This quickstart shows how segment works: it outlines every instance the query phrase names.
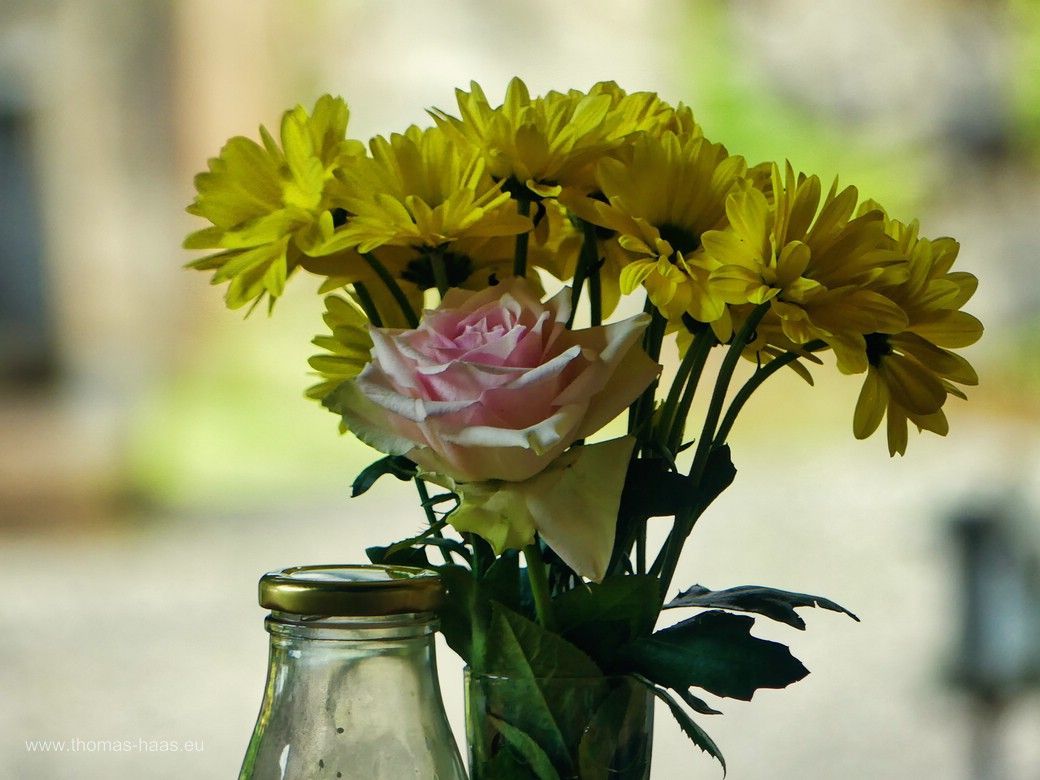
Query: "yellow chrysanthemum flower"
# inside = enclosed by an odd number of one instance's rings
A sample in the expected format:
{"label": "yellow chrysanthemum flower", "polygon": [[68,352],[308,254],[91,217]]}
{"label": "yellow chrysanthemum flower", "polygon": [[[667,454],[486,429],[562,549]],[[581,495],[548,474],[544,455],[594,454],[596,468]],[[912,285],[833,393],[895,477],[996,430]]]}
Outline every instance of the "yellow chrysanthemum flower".
{"label": "yellow chrysanthemum flower", "polygon": [[493,108],[477,82],[471,82],[471,91],[455,90],[461,119],[436,108],[430,112],[438,125],[479,147],[487,161],[489,173],[514,195],[534,200],[545,197],[557,197],[564,186],[583,188],[591,184],[591,171],[595,162],[617,145],[620,114],[612,112],[616,97],[603,91],[586,94],[575,91],[565,94],[550,92],[541,97],[532,98],[522,80],[514,78],[508,86],[503,104]]}
{"label": "yellow chrysanthemum flower", "polygon": [[483,248],[487,243],[532,229],[530,220],[517,214],[508,195],[487,174],[483,157],[476,147],[452,138],[438,127],[422,130],[413,126],[403,134],[374,138],[371,143],[372,157],[359,159],[340,171],[334,197],[346,213],[345,222],[325,244],[324,252],[353,248],[362,253],[378,251],[384,263],[397,278],[416,284],[420,290],[435,286],[432,258],[435,252],[444,265],[450,286],[463,286],[476,269],[498,263],[498,258],[490,262]]}
{"label": "yellow chrysanthemum flower", "polygon": [[770,312],[759,329],[759,341],[778,342],[777,328],[784,339],[797,345],[820,338],[835,350],[840,371],[858,374],[866,369],[864,333],[895,333],[906,326],[906,316],[893,301],[869,287],[887,273],[894,279],[906,275],[892,239],[885,235],[882,212],[868,211],[852,219],[857,197],[855,188],[831,189],[822,204],[819,178],[796,174],[788,164],[783,178],[774,164],[766,192],[750,187],[730,195],[726,204],[728,224],[725,229],[706,232],[703,239],[705,250],[717,266],[710,275],[711,288],[730,305],[770,303]]}
{"label": "yellow chrysanthemum flower", "polygon": [[722,145],[711,143],[697,134],[682,138],[668,131],[657,137],[644,133],[617,159],[602,159],[596,172],[597,197],[567,199],[565,203],[583,219],[614,233],[618,245],[628,253],[628,261],[620,272],[620,290],[626,295],[642,285],[655,306],[670,320],[677,323],[685,314],[712,326],[721,340],[729,338],[731,325],[725,301],[712,290],[708,282],[713,265],[700,244],[703,233],[725,225],[725,205],[728,194],[742,184],[746,166],[742,157],[729,155]]}
{"label": "yellow chrysanthemum flower", "polygon": [[856,438],[866,438],[878,428],[882,419],[887,417],[887,435],[890,454],[905,454],[908,437],[908,420],[920,429],[944,435],[949,431],[943,407],[949,395],[966,398],[959,385],[972,386],[978,383],[977,374],[967,360],[949,350],[971,345],[981,337],[984,327],[974,316],[960,310],[977,289],[977,279],[970,273],[950,271],[959,251],[959,244],[950,237],[931,240],[919,237],[917,221],[907,225],[886,219],[886,230],[897,242],[909,262],[909,275],[903,282],[881,287],[880,291],[907,312],[908,324],[898,334],[872,333],[866,335],[867,375],[856,405],[853,428]]}
{"label": "yellow chrysanthemum flower", "polygon": [[517,215],[509,205],[509,194],[501,190],[486,172],[483,158],[478,148],[455,140],[438,127],[422,129],[412,125],[404,134],[393,134],[389,140],[378,136],[370,142],[372,157],[359,160],[340,174],[341,184],[337,196],[350,216],[340,235],[340,242],[367,252],[384,245],[436,248],[463,238],[483,238],[514,235],[530,229],[530,221]]}
{"label": "yellow chrysanthemum flower", "polygon": [[301,250],[307,251],[320,235],[319,222],[332,223],[328,186],[337,168],[364,152],[362,144],[344,137],[350,113],[344,100],[326,95],[319,98],[310,114],[300,106],[283,114],[281,126],[281,148],[263,126],[260,130],[263,146],[243,136],[230,139],[217,158],[209,160],[209,171],[195,176],[197,195],[187,212],[209,219],[213,226],[191,233],[184,242],[185,248],[225,250],[190,263],[190,267],[215,271],[213,283],[229,282],[225,300],[232,309],[262,299],[266,294],[272,301],[282,294],[288,276],[301,261]]}
{"label": "yellow chrysanthemum flower", "polygon": [[[610,124],[612,128],[612,138],[617,142],[622,142],[638,133],[657,135],[670,132],[682,137],[703,136],[701,128],[695,121],[690,108],[681,103],[674,107],[652,92],[641,92],[627,93],[614,82],[598,82],[589,91],[589,95],[606,95],[611,98],[610,111]],[[571,93],[578,96],[582,93]]]}
{"label": "yellow chrysanthemum flower", "polygon": [[323,380],[307,389],[306,396],[321,401],[343,382],[356,377],[370,360],[372,341],[368,329],[368,319],[359,306],[352,301],[336,295],[329,295],[324,299],[326,308],[323,318],[329,330],[328,334],[316,336],[311,342],[328,353],[310,357],[308,363]]}

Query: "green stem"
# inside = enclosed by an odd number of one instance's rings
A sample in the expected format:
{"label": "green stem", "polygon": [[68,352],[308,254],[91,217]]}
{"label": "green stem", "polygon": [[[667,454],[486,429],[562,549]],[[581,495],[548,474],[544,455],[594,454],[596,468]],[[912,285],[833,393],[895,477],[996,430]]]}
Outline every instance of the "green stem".
{"label": "green stem", "polygon": [[[641,441],[649,434],[649,427],[646,423],[652,417],[654,399],[659,381],[655,379],[632,405],[629,414],[629,433],[638,435]],[[644,335],[643,346],[644,350],[655,363],[659,360],[662,345],[667,323],[666,319],[648,299],[644,310],[651,312],[651,321]]]}
{"label": "green stem", "polygon": [[418,327],[419,319],[412,307],[406,295],[393,277],[382,263],[371,253],[363,253],[362,257],[377,275],[397,303],[408,325],[413,329]]}
{"label": "green stem", "polygon": [[667,438],[665,443],[669,451],[675,455],[681,446],[686,424],[707,360],[712,348],[717,344],[714,333],[707,329],[710,337],[705,339],[705,344],[700,346],[695,342],[690,349],[700,348],[704,354],[698,354],[696,364],[692,370],[670,428],[667,432]]}
{"label": "green stem", "polygon": [[[513,270],[514,276],[525,277],[527,268],[527,258],[529,239],[529,232],[525,231],[516,235],[515,243],[514,262],[514,266]],[[520,215],[526,217],[530,216],[531,199],[521,196],[517,198],[517,210]]]}
{"label": "green stem", "polygon": [[588,277],[588,273],[591,266],[589,256],[595,254],[594,247],[591,251],[588,245],[588,236],[585,235],[576,266],[571,289],[571,311],[566,326],[569,329],[573,327],[584,285]]}
{"label": "green stem", "polygon": [[[425,483],[420,477],[416,476],[414,480],[423,507],[428,521],[432,530],[432,535],[444,539],[443,535],[440,529],[441,523],[436,516]],[[443,557],[446,564],[453,564],[454,560],[451,556],[450,551],[442,547],[440,549]]]}
{"label": "green stem", "polygon": [[445,259],[442,250],[438,248],[430,251],[429,255],[435,283],[442,300],[449,288],[449,281]]}
{"label": "green stem", "polygon": [[[694,391],[711,346],[714,336],[710,328],[706,327],[699,332],[683,357],[661,411],[658,431],[663,444],[668,444],[671,432],[676,423],[676,414],[681,409],[680,398],[686,401],[686,394],[682,391],[688,387],[692,375]],[[685,422],[685,414],[681,422]],[[670,450],[674,456],[674,450]]]}
{"label": "green stem", "polygon": [[715,436],[714,446],[720,446],[725,442],[734,424],[739,413],[754,392],[771,376],[804,355],[805,352],[810,352],[820,349],[825,346],[825,342],[817,339],[804,345],[803,352],[788,352],[770,361],[765,367],[758,369],[736,394],[731,402]]}
{"label": "green stem", "polygon": [[[587,222],[583,222],[583,241],[582,252],[586,255],[587,271],[589,282],[590,316],[590,324],[594,327],[602,324],[602,302],[600,261],[597,249],[597,241],[595,231],[595,226]],[[586,254],[586,247],[590,248]]]}
{"label": "green stem", "polygon": [[469,545],[473,552],[472,557],[473,562],[471,568],[475,579],[480,579],[490,565],[486,560],[484,553],[483,545],[486,544],[479,536],[471,532],[467,532],[462,534],[464,541]]}
{"label": "green stem", "polygon": [[546,566],[537,539],[532,543],[524,548],[524,554],[528,579],[531,586],[536,613],[539,624],[547,630],[552,631],[556,629],[555,618],[553,614]]}
{"label": "green stem", "polygon": [[356,281],[353,286],[359,302],[367,317],[372,325],[377,328],[382,327],[382,320],[374,301],[366,286],[362,283]]}
{"label": "green stem", "polygon": [[754,333],[758,325],[770,308],[769,302],[758,305],[752,312],[729,346],[722,364],[705,418],[691,470],[690,475],[696,484],[702,476],[714,437],[715,431],[733,373],[740,358],[744,347]]}
{"label": "green stem", "polygon": [[[689,475],[693,484],[698,485],[702,479],[729,384],[744,347],[753,335],[758,325],[771,306],[767,302],[756,306],[730,344],[720,369],[706,415]],[[697,516],[691,508],[677,516],[657,562],[661,564],[660,579],[662,595],[666,594],[671,583],[682,547],[696,522]]]}

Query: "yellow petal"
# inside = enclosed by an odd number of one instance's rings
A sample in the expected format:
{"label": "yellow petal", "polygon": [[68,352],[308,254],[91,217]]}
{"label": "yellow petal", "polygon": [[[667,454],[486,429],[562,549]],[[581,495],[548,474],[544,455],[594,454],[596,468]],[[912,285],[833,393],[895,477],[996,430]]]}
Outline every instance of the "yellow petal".
{"label": "yellow petal", "polygon": [[870,367],[867,372],[866,378],[860,392],[854,412],[853,429],[854,434],[857,439],[864,439],[870,436],[878,427],[883,418],[888,404],[889,396],[888,389],[875,368]]}

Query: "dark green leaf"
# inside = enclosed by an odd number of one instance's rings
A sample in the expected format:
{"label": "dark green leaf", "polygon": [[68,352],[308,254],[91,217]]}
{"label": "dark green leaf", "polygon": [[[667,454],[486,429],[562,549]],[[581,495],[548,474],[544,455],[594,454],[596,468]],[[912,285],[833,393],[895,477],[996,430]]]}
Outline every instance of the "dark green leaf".
{"label": "dark green leaf", "polygon": [[711,450],[699,485],[689,477],[674,471],[664,459],[658,458],[635,459],[631,462],[622,495],[619,516],[646,519],[652,517],[673,516],[693,507],[698,516],[731,484],[736,474],[736,470],[732,463],[729,445],[722,445]]}
{"label": "dark green leaf", "polygon": [[652,690],[654,694],[668,706],[672,714],[685,734],[702,750],[718,760],[722,767],[725,777],[726,771],[726,762],[718,747],[707,733],[699,726],[693,720],[671,696],[667,691],[646,680],[645,684]]}
{"label": "dark green leaf", "polygon": [[631,460],[622,494],[619,515],[643,518],[669,516],[675,515],[692,500],[692,485],[688,477],[673,470],[665,460],[658,458],[644,458]]}
{"label": "dark green leaf", "polygon": [[659,580],[651,575],[609,576],[600,583],[583,584],[553,599],[553,608],[561,635],[597,660],[602,668],[608,668],[616,650],[636,639],[649,636],[653,630],[659,611]]}
{"label": "dark green leaf", "polygon": [[508,745],[522,757],[524,761],[539,780],[560,780],[559,775],[547,754],[532,737],[522,730],[493,715],[487,715],[488,720],[502,736]]}
{"label": "dark green leaf", "polygon": [[757,613],[801,630],[805,630],[805,622],[795,611],[795,607],[818,607],[845,614],[858,622],[858,617],[848,610],[834,602],[823,597],[786,591],[762,586],[740,586],[719,591],[712,591],[700,585],[695,585],[680,593],[664,608],[694,607],[715,608]]}
{"label": "dark green leaf", "polygon": [[650,734],[646,731],[647,720],[653,705],[648,705],[644,690],[639,684],[623,684],[615,688],[605,699],[596,711],[581,738],[579,749],[580,780],[608,780],[620,776],[633,776],[636,768],[650,762]]}
{"label": "dark green leaf", "polygon": [[[531,780],[531,772],[521,755],[507,744],[503,744],[491,759],[482,764],[480,777],[492,778],[496,780]],[[477,776],[475,767],[473,776]]]}
{"label": "dark green leaf", "polygon": [[[476,596],[477,587],[472,574],[468,569],[457,565],[447,565],[437,568],[446,596],[438,613],[441,632],[450,648],[472,667],[479,668],[482,662],[479,656],[480,647],[479,634],[481,617]],[[477,642],[473,641],[475,629],[478,633]]]}
{"label": "dark green leaf", "polygon": [[375,546],[366,548],[366,555],[372,563],[382,565],[392,564],[422,568],[432,568],[424,549],[412,547],[397,548],[392,544],[391,546]]}
{"label": "dark green leaf", "polygon": [[519,566],[519,550],[507,550],[490,565],[480,581],[482,595],[492,601],[497,601],[515,612],[529,618],[534,617],[533,600],[530,594],[530,585],[525,570]]}
{"label": "dark green leaf", "polygon": [[518,551],[507,551],[491,564],[480,578],[476,577],[472,571],[460,566],[440,566],[438,570],[448,595],[441,611],[441,628],[450,647],[457,653],[475,670],[484,671],[485,666],[482,651],[484,644],[483,638],[491,617],[491,601],[497,601],[525,616],[533,615],[528,584],[518,564]]}
{"label": "dark green leaf", "polygon": [[357,476],[352,485],[352,497],[358,496],[366,492],[382,476],[390,474],[403,481],[411,480],[416,474],[415,464],[403,456],[386,456],[369,465]]}
{"label": "dark green leaf", "polygon": [[457,540],[444,538],[439,536],[428,536],[416,541],[417,544],[423,546],[434,546],[454,553],[458,555],[464,560],[468,562],[471,560],[470,550]]}
{"label": "dark green leaf", "polygon": [[710,449],[704,473],[698,486],[696,499],[694,503],[696,515],[700,515],[718,496],[732,484],[737,473],[731,458],[731,451],[729,445],[722,445]]}
{"label": "dark green leaf", "polygon": [[782,688],[806,676],[808,672],[784,645],[751,636],[750,631],[754,618],[711,610],[629,644],[619,655],[619,660],[630,670],[645,676],[657,684],[676,689],[699,687],[720,696],[750,700],[758,688]]}
{"label": "dark green leaf", "polygon": [[709,705],[702,699],[696,696],[686,689],[680,689],[675,691],[691,709],[700,714],[713,715],[722,714],[720,711],[716,710]]}

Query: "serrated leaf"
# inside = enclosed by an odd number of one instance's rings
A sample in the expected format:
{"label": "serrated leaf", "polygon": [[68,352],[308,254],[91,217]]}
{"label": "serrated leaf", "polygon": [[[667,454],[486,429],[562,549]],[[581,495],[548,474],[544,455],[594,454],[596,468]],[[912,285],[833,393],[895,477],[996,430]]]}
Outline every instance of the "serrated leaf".
{"label": "serrated leaf", "polygon": [[846,614],[859,623],[859,618],[849,610],[826,598],[807,594],[792,592],[761,586],[745,585],[718,591],[713,591],[701,585],[694,585],[680,593],[671,601],[666,604],[665,608],[697,607],[714,608],[756,613],[802,630],[806,629],[804,620],[795,612],[795,608],[806,607],[817,607]]}
{"label": "serrated leaf", "polygon": [[700,714],[713,715],[722,714],[721,711],[714,709],[702,699],[693,694],[688,689],[680,689],[675,691],[691,709]]}
{"label": "serrated leaf", "polygon": [[653,684],[649,681],[644,682],[654,695],[666,704],[683,732],[703,751],[718,760],[723,769],[725,778],[727,769],[725,760],[717,745],[711,738],[682,708],[671,696],[667,691]]}
{"label": "serrated leaf", "polygon": [[750,633],[754,618],[717,611],[703,613],[630,644],[619,653],[619,660],[631,671],[641,674],[657,684],[676,689],[698,687],[720,696],[750,700],[757,689],[764,688],[782,688],[806,676],[809,672],[790,652],[786,645],[754,637]]}

